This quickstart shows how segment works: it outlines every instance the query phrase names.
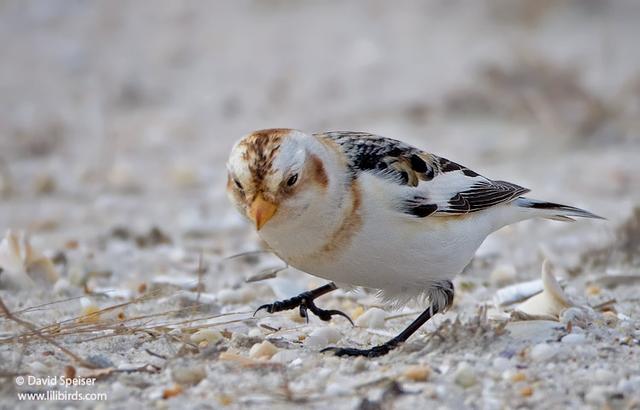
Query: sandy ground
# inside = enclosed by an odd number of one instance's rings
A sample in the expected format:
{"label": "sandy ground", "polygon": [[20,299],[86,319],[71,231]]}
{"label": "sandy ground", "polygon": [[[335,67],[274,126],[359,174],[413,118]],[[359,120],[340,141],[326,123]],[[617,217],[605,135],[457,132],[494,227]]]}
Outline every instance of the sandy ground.
{"label": "sandy ground", "polygon": [[[640,408],[640,210],[640,53],[638,49],[640,6],[635,1],[508,1],[296,2],[282,1],[187,2],[95,1],[0,1],[0,231],[29,232],[31,247],[44,257],[31,257],[28,268],[37,285],[27,289],[12,285],[8,266],[0,275],[0,297],[14,316],[0,315],[0,408],[94,407],[99,408],[425,408]],[[306,323],[294,314],[250,316],[255,307],[324,283],[303,273],[286,270],[273,280],[246,281],[283,264],[267,254],[228,257],[261,248],[257,237],[228,204],[224,192],[226,155],[235,140],[253,129],[285,126],[311,131],[334,129],[364,130],[404,140],[461,163],[491,178],[510,180],[532,189],[534,197],[580,206],[607,217],[608,221],[551,222],[529,221],[498,231],[484,243],[475,260],[457,279],[454,309],[435,318],[400,349],[380,359],[341,359],[318,352],[327,345],[369,345],[382,342],[406,326],[420,311],[418,306],[382,313],[374,294],[335,292],[317,302],[360,317],[355,328],[339,317],[326,324],[313,317]],[[554,320],[509,320],[513,306],[494,306],[502,287],[538,279],[543,259],[549,259],[575,307]],[[106,401],[19,401],[19,393],[48,391],[107,394]],[[59,377],[96,378],[95,386],[35,386],[27,377]],[[47,281],[44,271],[55,271],[56,277]]]}

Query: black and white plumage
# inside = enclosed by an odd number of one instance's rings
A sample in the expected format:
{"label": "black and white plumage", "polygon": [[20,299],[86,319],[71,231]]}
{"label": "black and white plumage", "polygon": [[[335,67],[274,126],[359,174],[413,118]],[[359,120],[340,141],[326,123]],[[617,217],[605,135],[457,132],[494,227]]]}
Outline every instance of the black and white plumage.
{"label": "black and white plumage", "polygon": [[[463,166],[397,140],[359,132],[330,132],[311,134],[289,129],[258,130],[240,140],[233,148],[228,163],[229,178],[228,193],[238,210],[255,223],[261,237],[277,255],[293,267],[346,286],[359,286],[378,289],[384,299],[399,305],[416,298],[425,298],[432,307],[385,349],[360,351],[355,354],[378,355],[402,342],[433,314],[446,308],[453,298],[452,280],[470,261],[478,247],[489,234],[502,227],[523,220],[538,217],[569,221],[573,217],[600,218],[582,209],[522,197],[530,190],[512,183],[489,179]],[[326,287],[322,292],[307,295],[285,305],[306,303],[311,311],[312,299],[327,292]],[[279,310],[270,305],[269,311]]]}

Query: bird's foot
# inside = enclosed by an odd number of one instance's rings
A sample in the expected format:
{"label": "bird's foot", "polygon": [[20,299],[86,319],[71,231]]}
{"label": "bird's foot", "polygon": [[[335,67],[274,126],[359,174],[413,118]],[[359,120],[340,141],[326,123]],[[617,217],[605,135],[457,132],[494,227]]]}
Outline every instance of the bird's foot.
{"label": "bird's foot", "polygon": [[328,347],[320,351],[323,352],[333,352],[337,356],[345,356],[356,357],[361,356],[370,358],[382,356],[387,354],[393,349],[399,345],[395,343],[388,342],[381,345],[375,346],[369,349],[346,348],[334,347]]}
{"label": "bird's foot", "polygon": [[254,313],[254,317],[260,310],[265,310],[269,313],[273,313],[293,309],[297,307],[299,308],[300,316],[304,318],[308,321],[308,311],[309,311],[324,321],[329,321],[335,315],[345,317],[354,327],[354,324],[350,317],[343,312],[338,310],[327,310],[317,307],[313,301],[316,296],[312,292],[304,292],[297,296],[282,301],[278,301],[260,306]]}

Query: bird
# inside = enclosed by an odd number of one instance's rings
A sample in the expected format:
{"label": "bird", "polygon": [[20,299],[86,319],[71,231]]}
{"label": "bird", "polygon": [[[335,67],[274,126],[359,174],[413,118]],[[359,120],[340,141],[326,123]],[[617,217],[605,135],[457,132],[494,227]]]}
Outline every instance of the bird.
{"label": "bird", "polygon": [[273,128],[251,132],[234,144],[227,162],[227,194],[232,204],[254,226],[259,236],[273,253],[290,266],[328,281],[325,285],[284,300],[260,306],[256,311],[265,310],[270,313],[299,308],[302,316],[308,318],[308,311],[328,322],[333,316],[349,317],[341,311],[322,309],[315,304],[315,299],[339,288],[350,290],[359,287],[377,290],[383,302],[396,307],[415,300],[427,307],[406,329],[385,343],[370,348],[328,347],[322,350],[340,356],[383,356],[403,343],[434,315],[450,309],[454,296],[453,278],[469,264],[480,245],[489,234],[507,225],[533,218],[573,221],[573,217],[605,219],[583,209],[525,197],[529,189],[506,181],[489,179],[462,165],[398,140],[365,132],[337,131],[310,133],[288,128]]}

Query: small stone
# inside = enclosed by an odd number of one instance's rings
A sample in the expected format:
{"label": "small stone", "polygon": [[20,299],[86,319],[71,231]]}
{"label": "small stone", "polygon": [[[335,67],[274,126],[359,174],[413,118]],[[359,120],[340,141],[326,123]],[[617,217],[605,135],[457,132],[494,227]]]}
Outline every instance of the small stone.
{"label": "small stone", "polygon": [[44,174],[36,177],[34,184],[34,189],[36,193],[41,194],[49,194],[53,193],[56,189],[56,183],[53,177],[49,175]]}
{"label": "small stone", "polygon": [[217,343],[219,340],[223,339],[223,335],[217,330],[209,328],[203,328],[191,335],[190,340],[195,343],[198,344],[205,341],[210,345]]}
{"label": "small stone", "polygon": [[609,327],[614,327],[618,324],[619,320],[617,314],[611,311],[606,311],[602,314],[605,324]]}
{"label": "small stone", "polygon": [[232,346],[236,347],[241,349],[250,348],[254,345],[263,341],[263,337],[253,337],[237,332],[232,334],[230,342]]}
{"label": "small stone", "polygon": [[596,285],[589,285],[586,289],[586,291],[587,295],[594,296],[596,296],[600,294],[601,292],[601,288]]}
{"label": "small stone", "polygon": [[250,337],[259,338],[263,338],[264,335],[260,328],[253,328],[249,330],[248,335]]}
{"label": "small stone", "polygon": [[343,383],[339,383],[335,382],[334,383],[330,383],[326,385],[325,393],[330,396],[343,396],[352,393],[352,390],[347,386]]}
{"label": "small stone", "polygon": [[413,365],[407,367],[402,375],[408,380],[419,382],[423,382],[428,380],[431,372],[431,370],[428,366],[422,365]]}
{"label": "small stone", "polygon": [[295,309],[293,310],[292,310],[287,313],[287,317],[292,321],[296,323],[306,323],[306,319],[300,315],[299,310]]}
{"label": "small stone", "polygon": [[520,389],[520,395],[524,397],[529,397],[533,395],[533,389],[531,386],[527,386]]}
{"label": "small stone", "polygon": [[64,368],[64,374],[65,378],[71,379],[75,378],[76,374],[76,368],[70,365],[66,365]]}
{"label": "small stone", "polygon": [[504,357],[498,357],[494,359],[493,364],[493,368],[499,371],[503,371],[506,370],[511,367],[511,364],[510,360]]}
{"label": "small stone", "polygon": [[272,344],[266,340],[256,344],[251,347],[249,354],[250,357],[256,359],[269,359],[273,356],[278,352],[278,348],[277,348]]}
{"label": "small stone", "polygon": [[207,372],[203,366],[196,366],[194,367],[178,367],[171,370],[171,375],[173,380],[177,383],[181,385],[196,385],[207,376]]}
{"label": "small stone", "polygon": [[312,331],[310,335],[306,338],[305,343],[308,346],[320,346],[325,347],[329,344],[336,343],[341,339],[342,335],[338,330],[331,326],[327,326],[325,327],[317,328]]}
{"label": "small stone", "polygon": [[183,388],[179,385],[174,385],[174,386],[167,388],[162,391],[162,395],[161,397],[165,400],[179,395],[183,393]]}
{"label": "small stone", "polygon": [[115,367],[114,363],[107,357],[106,356],[98,355],[91,355],[87,357],[87,361],[95,366],[95,367],[103,369]]}
{"label": "small stone", "polygon": [[122,164],[114,165],[107,175],[107,181],[110,187],[121,192],[134,192],[139,190],[140,186],[134,175],[135,173],[131,168]]}
{"label": "small stone", "polygon": [[571,344],[581,344],[586,342],[586,337],[584,334],[572,333],[571,334],[565,335],[561,340],[562,343]]}
{"label": "small stone", "polygon": [[379,308],[374,308],[369,309],[365,312],[359,317],[355,320],[355,324],[360,327],[373,328],[385,328],[385,320],[388,315],[385,311]]}
{"label": "small stone", "polygon": [[221,395],[217,397],[217,401],[223,406],[227,406],[233,403],[233,398],[230,396],[225,394],[221,394]]}
{"label": "small stone", "polygon": [[358,356],[353,362],[353,367],[352,369],[354,373],[358,373],[368,369],[369,364],[369,361],[363,357],[362,356]]}
{"label": "small stone", "polygon": [[474,369],[467,363],[463,361],[458,367],[455,373],[454,379],[456,384],[464,388],[468,388],[471,387],[477,383],[477,378],[475,374]]}
{"label": "small stone", "polygon": [[549,360],[554,357],[557,353],[557,349],[556,349],[549,344],[545,343],[541,343],[536,345],[531,349],[530,353],[530,357],[535,361],[541,361],[541,362]]}
{"label": "small stone", "polygon": [[65,278],[59,278],[54,285],[52,289],[53,293],[56,294],[65,294],[71,291],[72,290],[71,283]]}
{"label": "small stone", "polygon": [[590,404],[596,406],[603,406],[607,399],[607,393],[608,393],[606,388],[602,386],[592,386],[589,390],[585,395],[585,401]]}
{"label": "small stone", "polygon": [[602,383],[608,383],[613,381],[617,378],[616,377],[614,373],[608,370],[604,369],[597,369],[594,373],[594,380],[595,380]]}
{"label": "small stone", "polygon": [[516,268],[512,265],[502,265],[497,267],[491,272],[489,280],[490,284],[495,287],[502,287],[510,284],[515,282],[517,275]]}
{"label": "small stone", "polygon": [[100,307],[95,304],[87,298],[83,298],[81,301],[82,308],[80,317],[76,320],[80,323],[98,323],[100,320],[100,315],[101,311]]}
{"label": "small stone", "polygon": [[526,379],[526,375],[522,372],[517,372],[511,376],[511,381],[516,383],[518,382],[525,381]]}
{"label": "small stone", "polygon": [[566,325],[570,323],[574,326],[578,326],[584,328],[588,325],[590,321],[590,317],[589,313],[586,309],[578,307],[571,307],[564,310],[560,315],[560,322]]}
{"label": "small stone", "polygon": [[272,362],[285,364],[286,363],[291,363],[299,357],[299,352],[292,350],[280,350],[272,356],[270,360]]}
{"label": "small stone", "polygon": [[357,320],[365,311],[365,309],[361,306],[357,306],[356,308],[351,311],[351,315],[352,320]]}

